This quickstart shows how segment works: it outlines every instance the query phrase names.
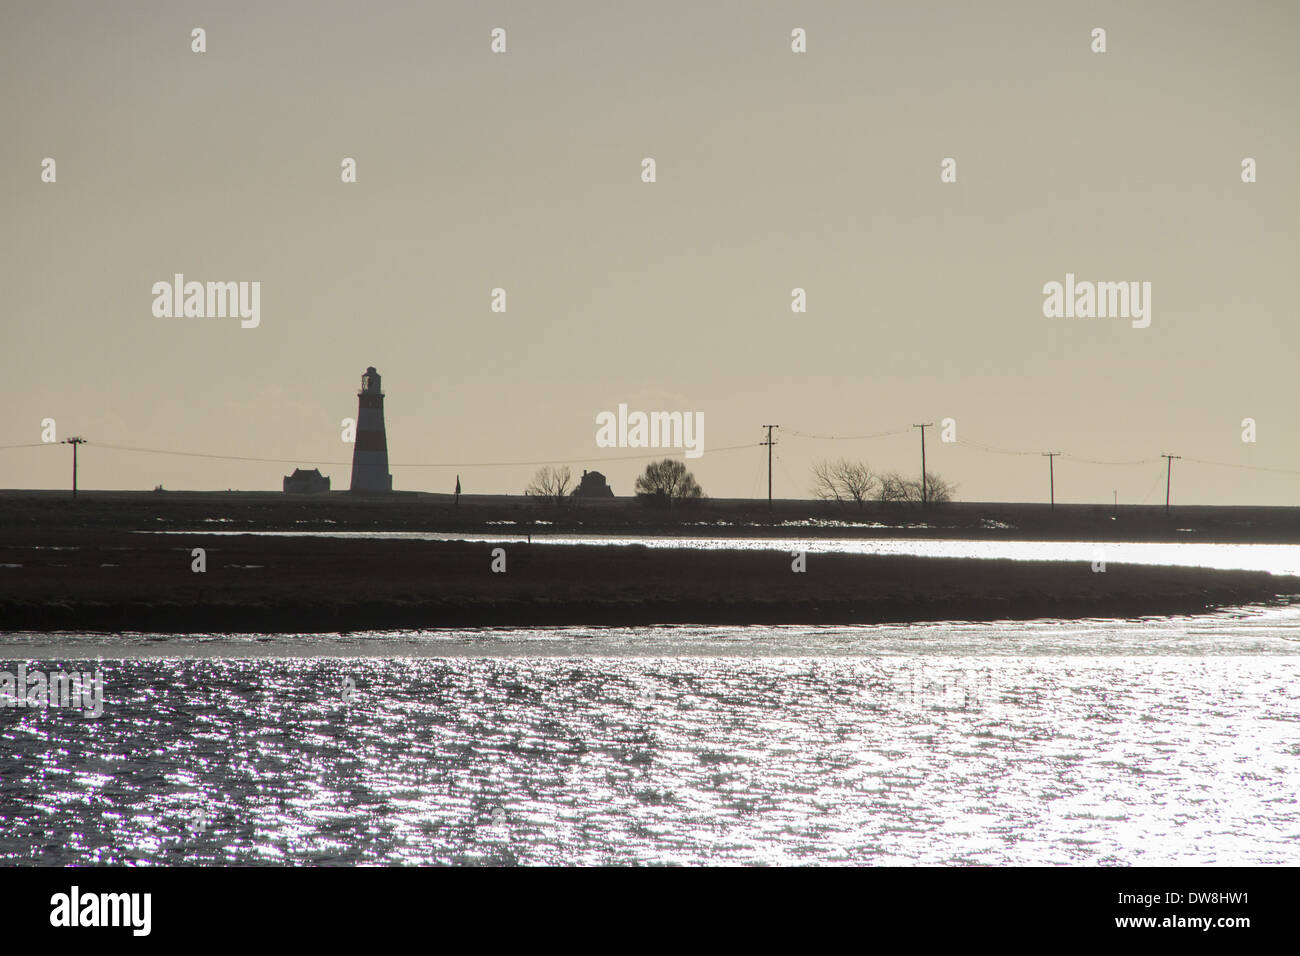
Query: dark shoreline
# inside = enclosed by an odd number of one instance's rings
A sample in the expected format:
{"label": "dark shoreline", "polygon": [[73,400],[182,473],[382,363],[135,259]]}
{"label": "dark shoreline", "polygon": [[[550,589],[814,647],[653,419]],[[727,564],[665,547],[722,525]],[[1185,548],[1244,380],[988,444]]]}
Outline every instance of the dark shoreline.
{"label": "dark shoreline", "polygon": [[[791,552],[678,549],[611,546],[203,535],[151,535],[98,531],[73,534],[10,534],[0,541],[0,562],[23,566],[0,569],[0,631],[82,631],[296,633],[451,627],[694,624],[865,624],[1159,616],[1197,613],[1300,596],[1300,578],[1252,572],[1107,563],[1105,573],[1095,573],[1088,562],[993,560],[809,553],[806,573],[793,573]],[[207,572],[191,572],[193,548],[206,549]],[[493,548],[505,548],[507,572],[492,572]]]}
{"label": "dark shoreline", "polygon": [[945,614],[945,604],[922,609],[885,601],[866,608],[851,602],[713,607],[677,601],[623,605],[539,608],[533,605],[450,608],[442,605],[396,607],[358,604],[341,613],[306,607],[254,608],[164,608],[153,606],[74,606],[58,608],[61,613],[33,615],[25,625],[16,614],[0,634],[28,632],[52,633],[263,634],[313,634],[403,630],[569,627],[710,626],[786,626],[917,625],[951,623],[1026,622],[1036,620],[1134,619],[1200,614],[1242,605],[1234,601],[1220,605],[1180,599],[1115,602],[1045,602],[1039,609],[994,598],[986,602],[964,602]]}
{"label": "dark shoreline", "polygon": [[12,534],[80,534],[129,530],[283,530],[422,531],[519,534],[555,533],[663,536],[952,538],[988,540],[1054,540],[1300,544],[1300,508],[1275,506],[1175,506],[1168,515],[1160,505],[1060,504],[957,502],[926,508],[913,504],[851,504],[795,499],[768,502],[745,499],[708,499],[670,511],[647,507],[630,498],[587,500],[559,507],[521,496],[462,496],[457,506],[450,495],[408,492],[364,497],[341,491],[317,496],[265,492],[185,492],[83,491],[75,503],[66,491],[9,491],[0,491],[0,545]]}

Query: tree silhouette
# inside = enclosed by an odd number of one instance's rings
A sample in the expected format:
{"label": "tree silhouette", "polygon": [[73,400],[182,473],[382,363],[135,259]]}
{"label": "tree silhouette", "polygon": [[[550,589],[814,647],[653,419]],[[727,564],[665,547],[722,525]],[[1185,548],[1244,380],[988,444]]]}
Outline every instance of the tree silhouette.
{"label": "tree silhouette", "polygon": [[891,472],[880,477],[876,490],[877,500],[883,504],[892,502],[907,501],[909,492],[908,483],[898,472]]}
{"label": "tree silhouette", "polygon": [[880,481],[864,462],[853,462],[842,458],[834,462],[820,461],[813,464],[814,483],[813,494],[817,497],[826,500],[855,502],[860,509],[875,493]]}
{"label": "tree silhouette", "polygon": [[558,507],[564,504],[565,497],[572,479],[571,472],[568,466],[556,469],[548,465],[542,467],[536,472],[532,481],[525,491],[526,496],[541,498],[554,504]]}
{"label": "tree silhouette", "polygon": [[922,495],[921,483],[917,480],[909,480],[904,483],[906,491],[906,500],[919,503],[940,504],[951,501],[956,490],[956,485],[941,478],[932,472],[926,472],[925,477],[926,484],[924,499]]}
{"label": "tree silhouette", "polygon": [[700,499],[703,495],[702,489],[694,477],[679,460],[667,458],[647,465],[642,475],[636,479],[635,488],[638,497],[644,501],[666,504],[671,507],[672,503]]}

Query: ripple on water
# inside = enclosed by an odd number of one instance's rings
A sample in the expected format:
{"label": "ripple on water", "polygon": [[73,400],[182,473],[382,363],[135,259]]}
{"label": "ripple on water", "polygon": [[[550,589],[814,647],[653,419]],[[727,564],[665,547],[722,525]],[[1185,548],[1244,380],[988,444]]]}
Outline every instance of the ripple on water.
{"label": "ripple on water", "polygon": [[881,657],[850,658],[624,657],[129,659],[103,661],[106,710],[97,721],[69,712],[0,708],[0,859],[6,862],[471,863],[716,863],[1247,864],[1300,862],[1297,755],[1300,751],[1300,663],[1270,657]]}

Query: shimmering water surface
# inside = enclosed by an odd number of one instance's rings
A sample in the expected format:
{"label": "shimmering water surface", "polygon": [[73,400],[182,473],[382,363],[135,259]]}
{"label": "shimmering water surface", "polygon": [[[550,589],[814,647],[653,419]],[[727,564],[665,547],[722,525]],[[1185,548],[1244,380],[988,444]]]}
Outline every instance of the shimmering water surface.
{"label": "shimmering water surface", "polygon": [[297,636],[0,634],[0,671],[102,669],[105,706],[97,720],[72,710],[0,708],[0,861],[57,864],[97,862],[489,863],[1300,864],[1300,607],[1253,608],[1196,618],[894,627],[586,628]]}

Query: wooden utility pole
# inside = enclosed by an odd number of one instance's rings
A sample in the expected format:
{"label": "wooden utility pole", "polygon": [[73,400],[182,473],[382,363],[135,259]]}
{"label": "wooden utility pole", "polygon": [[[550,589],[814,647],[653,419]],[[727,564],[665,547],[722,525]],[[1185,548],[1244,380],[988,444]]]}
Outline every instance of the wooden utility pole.
{"label": "wooden utility pole", "polygon": [[72,496],[75,500],[77,496],[77,446],[85,442],[84,438],[74,436],[63,441],[72,445],[74,450],[73,477],[72,488]]}
{"label": "wooden utility pole", "polygon": [[1054,457],[1058,456],[1062,453],[1057,452],[1055,453],[1041,453],[1042,456],[1049,457],[1049,480],[1051,508],[1054,512]]}
{"label": "wooden utility pole", "polygon": [[1170,510],[1170,496],[1171,482],[1172,460],[1182,457],[1162,453],[1161,457],[1167,458],[1167,479],[1166,502],[1166,515],[1168,515]]}
{"label": "wooden utility pole", "polygon": [[759,444],[768,446],[768,494],[769,510],[772,510],[772,447],[774,443],[772,437],[772,429],[781,426],[768,424],[761,426],[767,429],[767,440],[763,442]]}
{"label": "wooden utility pole", "polygon": [[914,424],[913,427],[921,428],[921,453],[922,475],[921,489],[922,493],[922,504],[924,508],[928,502],[928,495],[925,454],[925,428],[929,427],[933,427],[934,423],[925,423],[923,424]]}

